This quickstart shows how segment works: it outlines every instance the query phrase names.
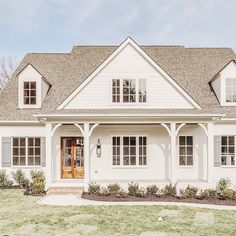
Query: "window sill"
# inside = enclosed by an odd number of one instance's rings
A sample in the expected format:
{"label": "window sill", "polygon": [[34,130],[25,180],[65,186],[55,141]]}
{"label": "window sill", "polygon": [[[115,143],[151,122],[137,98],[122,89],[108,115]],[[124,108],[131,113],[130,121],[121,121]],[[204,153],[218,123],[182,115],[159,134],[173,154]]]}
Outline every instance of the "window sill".
{"label": "window sill", "polygon": [[112,169],[148,169],[148,166],[146,165],[144,166],[112,166]]}
{"label": "window sill", "polygon": [[236,168],[236,165],[222,165],[219,167],[224,168]]}
{"label": "window sill", "polygon": [[11,166],[12,169],[34,169],[45,168],[41,166],[36,165],[38,166]]}
{"label": "window sill", "polygon": [[196,167],[194,165],[188,166],[183,166],[179,165],[177,166],[181,169],[194,169]]}

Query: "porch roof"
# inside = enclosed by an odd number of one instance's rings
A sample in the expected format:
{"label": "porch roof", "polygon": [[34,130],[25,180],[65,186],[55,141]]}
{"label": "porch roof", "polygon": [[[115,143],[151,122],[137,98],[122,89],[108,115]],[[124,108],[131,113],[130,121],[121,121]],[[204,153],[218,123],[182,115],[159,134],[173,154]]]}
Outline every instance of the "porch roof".
{"label": "porch roof", "polygon": [[139,118],[143,117],[147,118],[149,117],[164,118],[204,118],[213,119],[222,118],[226,116],[225,114],[218,114],[220,113],[205,110],[181,109],[139,109],[135,109],[129,108],[131,109],[72,109],[58,110],[54,111],[35,115],[39,120],[44,118],[48,119],[57,118],[88,118],[86,117],[95,118],[93,117],[104,118]]}

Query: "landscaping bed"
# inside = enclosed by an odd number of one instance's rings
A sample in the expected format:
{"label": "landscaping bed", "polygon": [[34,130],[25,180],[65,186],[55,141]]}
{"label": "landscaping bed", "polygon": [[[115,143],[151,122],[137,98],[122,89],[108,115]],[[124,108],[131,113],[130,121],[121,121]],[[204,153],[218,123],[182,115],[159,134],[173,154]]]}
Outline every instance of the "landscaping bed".
{"label": "landscaping bed", "polygon": [[180,202],[193,203],[204,204],[223,205],[236,206],[236,200],[230,200],[212,199],[194,199],[196,198],[181,199],[177,197],[169,196],[152,196],[140,197],[128,195],[127,197],[123,198],[118,198],[115,196],[111,195],[107,196],[91,194],[86,192],[85,191],[82,195],[83,200],[84,199],[98,201],[117,202],[130,202],[134,201],[139,202],[147,201],[154,202]]}

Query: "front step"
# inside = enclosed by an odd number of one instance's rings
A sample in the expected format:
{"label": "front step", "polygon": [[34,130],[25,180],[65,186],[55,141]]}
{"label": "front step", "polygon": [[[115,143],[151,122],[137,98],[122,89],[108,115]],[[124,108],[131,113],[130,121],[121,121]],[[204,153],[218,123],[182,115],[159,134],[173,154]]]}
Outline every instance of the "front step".
{"label": "front step", "polygon": [[50,187],[47,192],[46,194],[49,195],[79,195],[81,196],[84,190],[84,188],[82,187]]}

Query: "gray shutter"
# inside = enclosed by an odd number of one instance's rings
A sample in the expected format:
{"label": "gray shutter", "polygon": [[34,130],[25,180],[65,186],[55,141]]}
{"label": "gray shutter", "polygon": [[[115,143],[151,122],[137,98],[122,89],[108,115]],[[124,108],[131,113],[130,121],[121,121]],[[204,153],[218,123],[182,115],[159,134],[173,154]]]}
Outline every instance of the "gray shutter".
{"label": "gray shutter", "polygon": [[220,167],[221,165],[221,136],[214,136],[214,167]]}
{"label": "gray shutter", "polygon": [[41,137],[41,166],[44,167],[46,166],[46,138],[45,137]]}
{"label": "gray shutter", "polygon": [[2,167],[11,167],[11,137],[2,137]]}

